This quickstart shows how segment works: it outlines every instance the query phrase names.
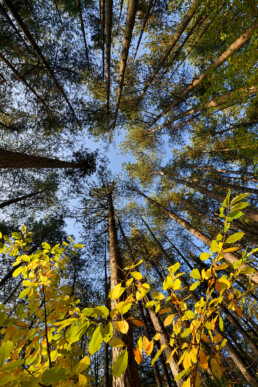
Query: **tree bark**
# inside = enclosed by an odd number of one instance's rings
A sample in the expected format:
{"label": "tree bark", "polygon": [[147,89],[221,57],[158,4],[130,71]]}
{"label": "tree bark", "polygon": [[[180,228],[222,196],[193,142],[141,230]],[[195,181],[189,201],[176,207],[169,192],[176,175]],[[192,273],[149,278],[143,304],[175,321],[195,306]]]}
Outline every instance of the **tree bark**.
{"label": "tree bark", "polygon": [[112,24],[112,16],[113,0],[106,0],[105,3],[105,33],[106,53],[106,72],[107,92],[107,114],[109,118],[110,106],[110,89],[111,85],[110,76],[110,71],[111,51],[111,44]]}
{"label": "tree bark", "polygon": [[86,168],[82,163],[63,161],[57,159],[53,159],[46,157],[42,157],[38,156],[30,155],[23,153],[8,151],[0,148],[0,168],[17,168],[21,169],[32,168],[38,169],[47,168],[59,169],[61,168],[84,169]]}
{"label": "tree bark", "polygon": [[[161,211],[171,218],[171,219],[175,221],[185,229],[187,230],[193,235],[209,247],[211,246],[211,244],[212,240],[203,233],[195,228],[190,223],[179,217],[171,211],[146,195],[137,189],[132,189],[139,194],[144,197],[152,204],[161,209]],[[230,253],[224,253],[224,259],[233,266],[234,262],[239,262],[239,260],[234,254]],[[250,279],[257,284],[258,284],[258,274],[256,271],[255,273],[247,274],[245,275]],[[249,265],[245,264],[244,264],[240,266],[243,267],[250,267]]]}
{"label": "tree bark", "polygon": [[41,193],[45,191],[43,190],[35,192],[25,195],[15,198],[5,201],[1,203],[0,204],[0,208],[3,208],[12,204],[15,204],[27,199],[35,196],[40,194]]}
{"label": "tree bark", "polygon": [[[111,289],[113,289],[116,285],[124,280],[124,275],[122,269],[123,265],[119,247],[116,224],[115,220],[115,216],[113,204],[112,193],[110,193],[108,197],[109,211],[109,232],[110,254],[110,271]],[[113,386],[118,387],[132,387],[130,386],[140,387],[140,381],[136,362],[134,358],[133,349],[133,341],[131,324],[129,324],[129,329],[126,335],[124,335],[116,329],[115,324],[114,325],[114,331],[113,338],[117,337],[124,341],[127,345],[128,353],[128,365],[125,373],[118,378],[113,377]],[[112,362],[114,362],[117,357],[123,350],[121,347],[112,347]],[[111,309],[115,308],[119,302],[119,298],[115,300],[111,300]]]}

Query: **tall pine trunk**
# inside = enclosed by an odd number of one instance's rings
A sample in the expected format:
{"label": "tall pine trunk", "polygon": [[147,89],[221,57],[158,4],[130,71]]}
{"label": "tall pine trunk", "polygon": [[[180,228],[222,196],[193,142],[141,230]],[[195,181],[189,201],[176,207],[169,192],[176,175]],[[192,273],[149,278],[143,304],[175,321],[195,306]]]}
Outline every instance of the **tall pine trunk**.
{"label": "tall pine trunk", "polygon": [[[185,229],[187,230],[193,235],[209,247],[211,246],[211,244],[212,240],[208,237],[205,234],[194,227],[187,221],[181,218],[168,209],[149,197],[140,191],[136,189],[133,190],[145,198],[149,201],[149,202],[157,207],[165,214]],[[234,262],[239,262],[239,260],[234,254],[230,253],[224,253],[224,259],[233,266]],[[258,274],[256,271],[255,273],[247,274],[245,275],[248,277],[254,282],[258,285]],[[250,267],[249,265],[243,264],[242,267]]]}
{"label": "tall pine trunk", "polygon": [[[113,204],[112,193],[110,193],[108,198],[109,212],[109,232],[110,254],[110,275],[111,289],[113,289],[116,285],[124,280],[124,275],[122,269],[123,265],[122,258],[120,252],[119,244],[117,234],[117,229],[115,220],[115,216]],[[118,378],[113,377],[113,386],[118,387],[133,387],[131,386],[140,387],[140,382],[138,371],[137,364],[134,358],[133,347],[133,338],[131,325],[129,323],[129,329],[126,335],[124,335],[116,329],[115,324],[114,325],[114,332],[113,337],[119,338],[124,341],[127,345],[128,355],[128,365],[125,373]],[[114,363],[115,360],[123,350],[121,347],[112,347],[112,362]],[[111,300],[111,309],[115,308],[120,300],[116,299],[117,300]],[[113,319],[116,320],[117,316]]]}

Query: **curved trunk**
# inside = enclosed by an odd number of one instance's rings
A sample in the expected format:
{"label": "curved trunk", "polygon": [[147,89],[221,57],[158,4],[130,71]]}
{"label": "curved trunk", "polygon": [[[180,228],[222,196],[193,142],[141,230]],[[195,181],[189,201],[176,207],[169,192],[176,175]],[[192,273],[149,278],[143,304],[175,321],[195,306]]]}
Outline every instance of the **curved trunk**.
{"label": "curved trunk", "polygon": [[[203,233],[195,228],[190,223],[183,219],[179,217],[171,211],[146,195],[135,188],[134,191],[136,192],[147,199],[150,203],[155,205],[156,206],[161,209],[161,211],[171,218],[171,219],[175,221],[181,226],[209,247],[211,246],[211,244],[212,240]],[[230,253],[224,253],[224,259],[233,266],[234,262],[239,262],[239,260],[234,254]],[[258,284],[258,274],[256,271],[255,273],[247,274],[245,275],[250,279],[257,284]],[[250,267],[249,265],[243,264],[242,267]]]}

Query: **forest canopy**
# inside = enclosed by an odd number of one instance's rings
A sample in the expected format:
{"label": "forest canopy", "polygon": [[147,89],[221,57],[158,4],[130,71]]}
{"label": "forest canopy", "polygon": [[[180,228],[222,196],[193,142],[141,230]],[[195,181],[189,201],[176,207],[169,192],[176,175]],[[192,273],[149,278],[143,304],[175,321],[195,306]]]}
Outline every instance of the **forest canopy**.
{"label": "forest canopy", "polygon": [[257,186],[257,89],[257,3],[253,0],[38,0],[1,0],[0,5],[0,181],[2,191],[0,226],[0,386],[96,386],[113,387],[164,386],[257,386],[258,322],[255,291],[258,282],[256,241],[258,233]]}

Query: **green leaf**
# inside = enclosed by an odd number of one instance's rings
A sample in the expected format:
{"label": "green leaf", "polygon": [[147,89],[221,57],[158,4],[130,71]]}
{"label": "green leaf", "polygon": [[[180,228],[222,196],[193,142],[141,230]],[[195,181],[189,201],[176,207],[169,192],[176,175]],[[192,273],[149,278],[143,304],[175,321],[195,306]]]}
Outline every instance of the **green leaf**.
{"label": "green leaf", "polygon": [[106,343],[112,338],[113,334],[113,326],[112,322],[109,322],[105,327],[103,330],[103,339]]}
{"label": "green leaf", "polygon": [[82,311],[82,313],[86,316],[93,317],[97,317],[97,313],[95,309],[96,308],[84,308]]}
{"label": "green leaf", "polygon": [[186,328],[188,329],[185,329],[181,335],[181,338],[186,338],[184,337],[190,336],[188,335],[192,333],[190,332],[192,332],[190,328]]}
{"label": "green leaf", "polygon": [[243,212],[237,210],[232,212],[231,212],[228,218],[229,223],[230,222],[235,219],[237,219],[244,215]]}
{"label": "green leaf", "polygon": [[236,210],[240,210],[245,208],[250,204],[247,202],[243,202],[239,203],[231,207],[230,212],[230,213]]}
{"label": "green leaf", "polygon": [[174,379],[176,381],[178,381],[180,379],[186,374],[187,370],[188,369],[185,369],[177,375]]}
{"label": "green leaf", "polygon": [[219,327],[221,331],[224,331],[224,324],[223,320],[221,316],[219,316]]}
{"label": "green leaf", "polygon": [[127,367],[128,361],[128,354],[127,349],[124,349],[116,358],[112,367],[112,374],[116,377],[120,377],[125,371]]}
{"label": "green leaf", "polygon": [[87,329],[89,325],[89,322],[84,319],[78,319],[78,320],[72,323],[72,324],[67,330],[65,334],[65,336],[67,340],[70,344],[74,343],[80,340],[83,335]]}
{"label": "green leaf", "polygon": [[3,343],[2,344],[0,348],[0,367],[3,367],[4,364],[6,359],[8,358],[13,348],[13,344],[10,340],[7,341]]}
{"label": "green leaf", "polygon": [[229,243],[227,244],[233,243],[240,240],[244,235],[244,233],[242,232],[239,232],[235,233],[229,237],[227,239],[225,243]]}
{"label": "green leaf", "polygon": [[97,352],[100,348],[102,344],[103,340],[102,329],[102,324],[96,328],[96,329],[93,334],[89,344],[89,351],[91,355],[92,355]]}
{"label": "green leaf", "polygon": [[121,347],[125,346],[125,344],[121,339],[117,338],[111,338],[113,339],[109,340],[108,344],[113,347]]}
{"label": "green leaf", "polygon": [[196,279],[201,280],[201,275],[198,269],[193,269],[190,275],[192,278]]}
{"label": "green leaf", "polygon": [[196,281],[195,283],[190,286],[189,290],[192,291],[196,289],[198,287],[201,282],[200,281]]}
{"label": "green leaf", "polygon": [[196,317],[196,316],[191,310],[187,310],[187,312],[186,310],[184,314],[187,318],[188,319],[195,319]]}
{"label": "green leaf", "polygon": [[231,204],[232,205],[233,205],[239,201],[250,195],[250,193],[244,193],[242,194],[241,194],[232,199]]}
{"label": "green leaf", "polygon": [[203,253],[205,252],[201,253],[200,258],[200,260],[204,261],[208,259],[210,256],[210,254],[208,253]]}
{"label": "green leaf", "polygon": [[69,377],[70,373],[71,372],[67,369],[62,367],[55,367],[45,371],[42,376],[42,381],[43,379],[44,384],[53,384],[58,382],[61,380],[67,379]]}
{"label": "green leaf", "polygon": [[105,306],[98,306],[94,308],[94,310],[97,314],[98,316],[102,317],[107,318],[109,314],[109,311],[107,307]]}
{"label": "green leaf", "polygon": [[222,204],[222,207],[226,207],[224,208],[228,207],[230,198],[230,190],[229,190],[227,195]]}
{"label": "green leaf", "polygon": [[152,359],[151,363],[152,367],[154,364],[160,356],[164,349],[165,347],[166,349],[166,345],[163,344],[157,352],[153,359]]}

